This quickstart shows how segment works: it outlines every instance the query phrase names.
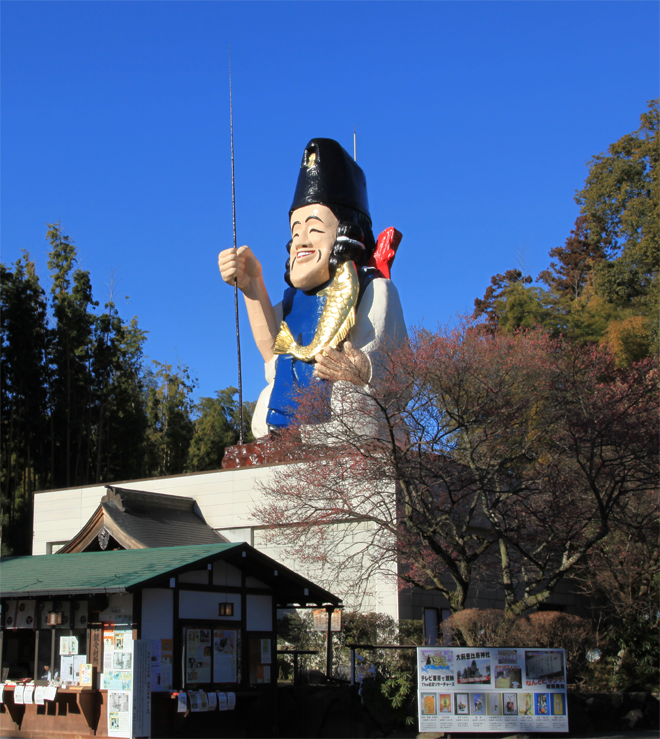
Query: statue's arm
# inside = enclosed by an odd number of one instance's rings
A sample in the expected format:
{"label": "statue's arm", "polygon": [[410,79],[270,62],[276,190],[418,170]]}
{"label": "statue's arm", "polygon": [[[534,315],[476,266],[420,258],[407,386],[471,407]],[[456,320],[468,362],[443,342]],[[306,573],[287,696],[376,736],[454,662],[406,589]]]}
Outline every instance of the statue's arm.
{"label": "statue's arm", "polygon": [[243,294],[254,339],[257,346],[265,362],[271,361],[274,356],[273,349],[279,326],[274,309],[264,283],[261,265],[247,245],[236,249],[232,248],[222,251],[217,259],[223,280],[232,286],[236,283]]}

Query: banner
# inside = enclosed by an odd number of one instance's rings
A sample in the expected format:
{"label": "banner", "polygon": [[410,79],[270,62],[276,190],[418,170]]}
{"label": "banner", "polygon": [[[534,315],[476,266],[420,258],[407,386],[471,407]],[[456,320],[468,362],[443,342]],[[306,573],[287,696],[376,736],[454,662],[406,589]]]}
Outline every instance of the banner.
{"label": "banner", "polygon": [[417,651],[419,731],[469,732],[568,732],[565,660],[564,649],[467,648],[421,647]]}

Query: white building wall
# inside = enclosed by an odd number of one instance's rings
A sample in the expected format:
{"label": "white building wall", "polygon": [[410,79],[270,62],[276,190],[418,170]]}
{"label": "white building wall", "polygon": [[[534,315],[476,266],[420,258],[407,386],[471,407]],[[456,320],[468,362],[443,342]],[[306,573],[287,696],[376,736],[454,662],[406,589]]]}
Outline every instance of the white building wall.
{"label": "white building wall", "polygon": [[156,639],[171,639],[174,627],[173,616],[173,590],[149,588],[142,590],[141,606],[142,614],[141,625],[142,629],[140,638],[145,640]]}
{"label": "white building wall", "polygon": [[[106,483],[119,487],[150,492],[157,492],[195,499],[206,522],[231,541],[246,541],[291,569],[333,592],[347,603],[353,601],[353,594],[346,591],[341,582],[324,582],[313,567],[307,568],[288,557],[286,551],[266,546],[263,540],[263,530],[259,529],[250,512],[260,498],[259,483],[268,479],[279,465],[199,473],[176,476]],[[95,511],[106,492],[105,484],[37,493],[34,499],[34,526],[33,555],[49,554],[55,542],[67,542],[84,526]],[[385,613],[397,619],[399,615],[399,595],[395,578],[376,576],[368,584],[368,594],[361,604],[361,610]]]}
{"label": "white building wall", "polygon": [[[125,488],[195,498],[207,523],[215,529],[252,527],[254,522],[249,512],[253,501],[259,496],[255,484],[270,473],[271,467],[252,467],[239,470],[225,470],[176,476],[106,483]],[[95,511],[106,492],[105,484],[36,493],[34,501],[33,555],[47,554],[48,542],[68,541],[82,528]],[[227,536],[232,540],[246,540]]]}
{"label": "white building wall", "polygon": [[101,499],[106,492],[105,486],[90,486],[82,488],[74,488],[38,493],[34,497],[33,554],[38,555],[49,553],[47,543],[68,541],[84,526],[98,506]]}

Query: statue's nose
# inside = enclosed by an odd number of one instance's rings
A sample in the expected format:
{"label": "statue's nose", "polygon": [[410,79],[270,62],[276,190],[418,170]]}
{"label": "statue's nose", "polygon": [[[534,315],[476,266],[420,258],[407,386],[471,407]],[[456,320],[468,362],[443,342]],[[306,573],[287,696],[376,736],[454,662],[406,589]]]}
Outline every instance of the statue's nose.
{"label": "statue's nose", "polygon": [[308,247],[311,245],[311,241],[309,233],[306,229],[303,229],[300,234],[300,236],[296,244],[296,249],[299,250],[304,247]]}

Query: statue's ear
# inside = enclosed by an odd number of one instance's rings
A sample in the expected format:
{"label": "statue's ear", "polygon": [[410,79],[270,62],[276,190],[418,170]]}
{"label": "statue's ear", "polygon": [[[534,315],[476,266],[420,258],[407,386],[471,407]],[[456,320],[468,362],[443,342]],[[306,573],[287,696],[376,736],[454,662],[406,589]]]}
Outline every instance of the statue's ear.
{"label": "statue's ear", "polygon": [[338,227],[336,239],[337,243],[347,248],[358,249],[364,253],[365,249],[365,239],[363,230],[359,225],[347,222],[341,222]]}

